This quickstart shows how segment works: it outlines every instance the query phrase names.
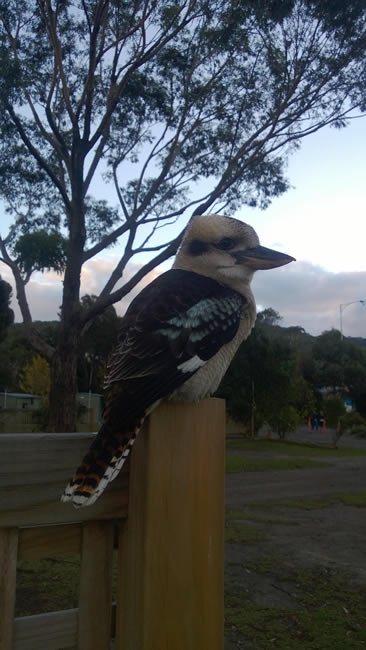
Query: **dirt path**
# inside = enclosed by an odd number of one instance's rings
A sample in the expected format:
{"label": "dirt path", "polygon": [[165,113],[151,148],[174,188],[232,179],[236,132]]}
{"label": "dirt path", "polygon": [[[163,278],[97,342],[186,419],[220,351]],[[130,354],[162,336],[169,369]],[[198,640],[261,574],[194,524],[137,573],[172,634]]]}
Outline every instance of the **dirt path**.
{"label": "dirt path", "polygon": [[[333,457],[329,461],[333,466],[322,468],[310,468],[281,471],[265,471],[231,474],[227,475],[226,484],[226,502],[228,507],[236,507],[282,498],[334,495],[345,492],[355,492],[366,491],[366,456],[335,461]],[[323,456],[322,461],[327,460]]]}
{"label": "dirt path", "polygon": [[[272,642],[264,641],[259,630],[266,620],[266,612],[276,611],[288,621],[291,611],[296,612],[299,630],[303,633],[301,612],[310,611],[304,605],[304,592],[294,576],[302,575],[304,580],[314,575],[314,591],[328,587],[330,592],[319,607],[330,608],[337,592],[336,579],[345,580],[356,593],[366,587],[366,513],[365,502],[349,499],[347,495],[366,492],[366,456],[340,457],[322,457],[313,459],[330,462],[330,467],[228,474],[226,484],[226,508],[239,519],[228,524],[235,526],[239,541],[226,543],[226,589],[230,621],[231,611],[238,613],[239,608],[230,609],[231,598],[243,598],[243,611],[250,622],[236,623],[227,629],[225,650],[238,650],[245,647],[266,650],[271,647],[290,648],[331,648],[334,642],[316,641],[318,633],[314,632],[315,641],[301,643],[290,638],[289,645],[278,638]],[[366,646],[361,632],[347,629],[345,640],[336,648],[361,648]],[[348,597],[344,596],[343,612],[348,612]],[[297,501],[297,507],[290,507],[291,498]],[[287,505],[275,504],[276,500],[285,500]],[[260,611],[260,623],[257,631],[258,622],[255,618]],[[243,451],[230,449],[229,453],[243,453]],[[351,640],[356,633],[354,645]]]}

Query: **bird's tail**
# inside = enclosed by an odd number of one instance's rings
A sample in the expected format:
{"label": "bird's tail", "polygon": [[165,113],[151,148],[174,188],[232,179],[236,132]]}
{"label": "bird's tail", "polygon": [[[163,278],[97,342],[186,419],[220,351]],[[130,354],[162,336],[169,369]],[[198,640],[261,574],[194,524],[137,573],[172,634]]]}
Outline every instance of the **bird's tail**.
{"label": "bird's tail", "polygon": [[79,507],[93,504],[102,493],[108,484],[117,476],[130,452],[145,418],[141,417],[134,426],[130,426],[130,430],[122,433],[112,433],[108,424],[103,424],[91,447],[72,477],[61,498],[62,502],[71,502],[75,507]]}

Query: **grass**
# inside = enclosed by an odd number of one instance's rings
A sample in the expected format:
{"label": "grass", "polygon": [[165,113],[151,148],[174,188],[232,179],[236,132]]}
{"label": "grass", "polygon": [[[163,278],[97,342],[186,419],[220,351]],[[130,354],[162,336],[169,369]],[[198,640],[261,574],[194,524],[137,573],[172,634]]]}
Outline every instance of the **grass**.
{"label": "grass", "polygon": [[286,459],[287,458],[264,459],[257,459],[241,457],[242,456],[227,455],[226,460],[226,473],[243,472],[268,471],[275,470],[285,470],[300,469],[312,467],[325,467],[330,465],[327,463],[306,458]]}
{"label": "grass", "polygon": [[347,493],[339,495],[338,498],[346,505],[357,507],[366,507],[366,492],[357,492],[353,493]]}
{"label": "grass", "polygon": [[248,521],[263,524],[286,525],[297,526],[298,523],[286,517],[269,514],[268,512],[253,512],[253,508],[262,508],[262,504],[254,506],[250,504],[244,509],[227,509],[225,515],[225,520],[227,524],[240,521]]}
{"label": "grass", "polygon": [[[265,607],[257,604],[252,593],[243,587],[243,581],[233,582],[226,592],[225,607],[226,637],[234,642],[235,647],[288,650],[366,650],[366,587],[349,584],[341,573],[324,570],[291,570],[281,565],[281,560],[273,549],[273,556],[257,555],[256,547],[246,547],[253,559],[245,562],[245,568],[261,577],[262,585],[267,583],[279,594],[285,592],[293,603],[275,598],[276,606]],[[21,616],[77,607],[79,583],[79,556],[61,558],[19,563],[18,572],[16,615]],[[259,471],[327,466],[332,457],[366,455],[366,450],[318,448],[280,441],[250,441],[228,443],[227,472]],[[257,506],[249,505],[241,509],[229,509],[226,514],[225,540],[230,543],[246,545],[264,541],[266,533],[266,524],[297,524],[287,519],[280,508],[315,509],[331,507],[340,503],[350,507],[366,508],[366,492],[349,492],[331,496],[281,499]],[[243,458],[245,451],[259,452],[257,458]],[[243,449],[243,454],[230,455],[230,448]]]}
{"label": "grass", "polygon": [[309,445],[293,442],[274,440],[252,440],[246,441],[229,441],[227,444],[228,448],[242,449],[248,451],[252,451],[260,453],[274,453],[279,455],[321,457],[326,456],[343,457],[362,456],[366,455],[366,449],[354,448],[334,448]]}
{"label": "grass", "polygon": [[277,499],[270,502],[258,504],[250,507],[258,507],[262,509],[285,508],[292,508],[309,510],[327,508],[342,502],[345,506],[362,507],[366,507],[366,492],[352,492],[335,495],[329,495],[318,497],[288,498],[290,499]]}
{"label": "grass", "polygon": [[[80,574],[80,556],[75,554],[56,558],[47,558],[40,560],[18,561],[17,568],[17,582],[15,616],[25,616],[73,608],[78,606]],[[117,579],[117,552],[114,553],[112,595],[115,594]]]}
{"label": "grass", "polygon": [[17,569],[17,587],[15,616],[24,616],[77,607],[80,569],[80,557],[75,555],[54,559],[48,558],[40,560],[24,561],[19,561]]}
{"label": "grass", "polygon": [[271,576],[275,573],[282,576],[283,582],[297,601],[295,608],[275,607],[260,607],[253,602],[246,590],[227,591],[225,602],[225,615],[227,636],[233,640],[240,641],[244,647],[254,647],[260,649],[278,648],[282,650],[342,650],[358,650],[366,646],[366,611],[365,607],[366,587],[350,586],[340,573],[331,574],[327,571],[303,571],[290,574],[277,564],[272,557],[258,563],[257,572]]}
{"label": "grass", "polygon": [[233,543],[254,543],[259,541],[263,539],[263,533],[255,527],[243,522],[239,522],[241,523],[232,524],[225,526],[225,541]]}
{"label": "grass", "polygon": [[225,514],[225,541],[235,543],[253,543],[262,540],[264,536],[261,530],[252,525],[247,523],[247,517],[244,511],[240,509],[228,509]]}
{"label": "grass", "polygon": [[267,555],[258,556],[254,561],[247,563],[247,567],[251,570],[263,575],[270,574],[275,570],[278,564],[278,561],[276,557]]}

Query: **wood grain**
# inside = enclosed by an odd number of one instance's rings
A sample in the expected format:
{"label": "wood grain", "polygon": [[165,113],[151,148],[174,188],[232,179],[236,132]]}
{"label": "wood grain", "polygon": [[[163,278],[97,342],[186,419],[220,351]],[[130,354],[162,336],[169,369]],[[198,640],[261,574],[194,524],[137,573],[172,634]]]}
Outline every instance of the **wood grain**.
{"label": "wood grain", "polygon": [[112,574],[114,531],[113,522],[87,522],[83,524],[79,608],[78,643],[79,650],[104,650],[109,648],[111,639],[112,602]]}
{"label": "wood grain", "polygon": [[223,400],[211,399],[194,405],[180,404],[163,404],[151,415],[148,427],[137,439],[131,464],[129,516],[121,528],[120,549],[120,577],[118,590],[116,630],[116,650],[223,650],[223,571],[225,408]]}
{"label": "wood grain", "polygon": [[48,557],[55,557],[77,553],[80,553],[81,543],[81,524],[72,524],[70,525],[44,526],[20,529],[19,531],[18,554],[18,560],[36,560]]}
{"label": "wood grain", "polygon": [[128,471],[122,471],[119,477],[111,483],[101,498],[93,505],[86,508],[75,509],[72,505],[61,503],[60,497],[67,482],[93,439],[94,434],[0,434],[0,526],[27,526],[68,523],[97,519],[113,519],[126,516],[127,508]]}
{"label": "wood grain", "polygon": [[15,603],[16,579],[17,545],[18,545],[18,533],[17,529],[6,529],[0,528],[0,650],[12,650],[13,644],[14,611]]}

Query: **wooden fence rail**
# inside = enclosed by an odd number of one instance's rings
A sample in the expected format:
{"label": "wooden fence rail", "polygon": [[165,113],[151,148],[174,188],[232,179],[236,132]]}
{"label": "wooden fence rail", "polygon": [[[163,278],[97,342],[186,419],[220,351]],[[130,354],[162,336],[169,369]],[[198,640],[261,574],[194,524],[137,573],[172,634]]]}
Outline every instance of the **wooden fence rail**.
{"label": "wooden fence rail", "polygon": [[[91,441],[94,434],[0,434],[0,650],[108,650],[112,647],[116,650],[223,650],[223,561],[224,451],[225,410],[223,400],[209,399],[195,405],[163,404],[152,414],[147,425],[136,441],[129,470],[124,470],[93,506],[77,509],[60,502],[60,494],[67,480]],[[79,608],[15,618],[17,561],[56,557],[73,553],[81,554]],[[112,563],[118,545],[118,580],[115,603],[112,603]]]}

